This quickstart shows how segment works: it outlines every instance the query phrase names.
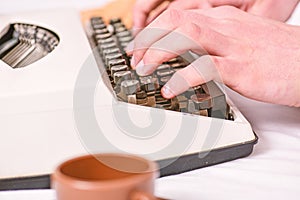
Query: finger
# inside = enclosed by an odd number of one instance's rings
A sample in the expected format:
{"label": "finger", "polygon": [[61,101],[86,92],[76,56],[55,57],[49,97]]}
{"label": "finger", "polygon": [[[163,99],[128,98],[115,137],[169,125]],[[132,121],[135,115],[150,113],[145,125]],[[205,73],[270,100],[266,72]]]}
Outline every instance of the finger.
{"label": "finger", "polygon": [[164,11],[167,9],[172,9],[185,10],[201,8],[211,8],[210,3],[209,5],[208,1],[187,0],[183,1],[177,1],[179,0],[175,1],[174,1],[168,4],[165,4],[160,10],[156,12],[147,19],[147,24],[149,24],[155,19]]}
{"label": "finger", "polygon": [[211,80],[215,80],[221,82],[223,74],[223,70],[218,69],[223,68],[225,63],[223,58],[215,56],[210,56],[206,55],[199,58],[195,61],[186,67],[176,72],[171,78],[163,87],[161,91],[163,97],[168,98],[172,98],[186,91],[191,87],[197,86],[205,83]]}
{"label": "finger", "polygon": [[134,41],[134,48],[133,57],[131,65],[134,67],[140,62],[143,56],[146,51],[151,45],[165,36],[174,30],[181,25],[189,22],[197,24],[205,24],[208,26],[212,27],[216,20],[215,19],[211,19],[205,16],[202,16],[197,13],[193,12],[176,10],[172,9],[168,9],[161,15],[153,21],[153,22],[137,35]]}
{"label": "finger", "polygon": [[249,3],[245,3],[245,0],[210,0],[211,5],[214,7],[216,7],[228,5],[234,6],[240,8],[242,8],[244,6],[248,6]]}
{"label": "finger", "polygon": [[195,9],[199,8],[204,9],[211,8],[211,6],[209,2],[207,1],[192,0],[188,0],[182,1],[178,0],[180,1],[175,1],[171,3],[170,4],[168,8],[173,9],[180,9],[184,10],[191,9]]}
{"label": "finger", "polygon": [[134,40],[133,40],[129,42],[125,48],[126,54],[128,55],[132,55],[134,50]]}
{"label": "finger", "polygon": [[153,73],[157,66],[163,62],[167,61],[184,53],[189,50],[202,55],[207,54],[221,56],[226,56],[232,52],[236,52],[239,47],[239,42],[232,38],[223,35],[213,30],[206,26],[199,27],[199,26],[193,23],[189,23],[179,27],[174,31],[170,33],[163,38],[156,42],[147,50],[142,59],[136,67],[137,73],[142,76],[145,76]]}
{"label": "finger", "polygon": [[247,17],[247,13],[243,11],[242,10],[232,6],[222,6],[218,7],[214,7],[210,9],[198,9],[192,10],[195,12],[202,15],[210,17],[216,19],[234,19],[239,20],[242,18],[243,18]]}
{"label": "finger", "polygon": [[146,25],[148,25],[161,14],[168,8],[169,4],[171,4],[174,2],[170,3],[170,1],[165,1],[154,10],[150,13],[146,21]]}
{"label": "finger", "polygon": [[[222,34],[227,36],[240,38],[246,36],[244,35],[249,33],[249,28],[250,24],[248,23],[244,23],[245,20],[249,21],[248,16],[246,20],[241,19],[244,18],[246,13],[236,8],[228,6],[222,6],[224,7],[219,7],[210,9],[192,10],[189,12],[194,12],[202,16],[205,16],[208,20],[209,21],[213,21],[213,25],[210,26],[210,28]],[[257,24],[256,17],[252,23]]]}
{"label": "finger", "polygon": [[183,14],[181,11],[175,10],[166,10],[164,13],[157,18],[150,24],[137,35],[134,40],[134,48],[133,57],[131,61],[131,65],[134,69],[135,68],[142,58],[143,55],[147,49],[148,48],[156,41],[160,39],[175,29],[182,23]]}
{"label": "finger", "polygon": [[163,2],[165,0],[138,0],[135,5],[133,11],[133,29],[139,29],[144,28],[146,24],[146,20],[150,12]]}

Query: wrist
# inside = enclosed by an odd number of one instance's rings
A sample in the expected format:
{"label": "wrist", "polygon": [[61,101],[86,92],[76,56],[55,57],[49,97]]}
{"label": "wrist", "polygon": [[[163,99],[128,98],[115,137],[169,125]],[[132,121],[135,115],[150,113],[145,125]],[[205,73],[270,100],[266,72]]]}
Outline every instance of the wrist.
{"label": "wrist", "polygon": [[276,20],[283,21],[283,22],[289,19],[300,0],[258,0],[254,1],[253,5],[249,7],[247,11],[250,13],[270,18]]}

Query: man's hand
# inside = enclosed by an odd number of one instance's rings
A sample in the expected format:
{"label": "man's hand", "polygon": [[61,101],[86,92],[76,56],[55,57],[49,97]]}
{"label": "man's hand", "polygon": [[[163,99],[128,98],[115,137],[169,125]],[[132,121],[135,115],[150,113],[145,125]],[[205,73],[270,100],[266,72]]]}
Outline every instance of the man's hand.
{"label": "man's hand", "polygon": [[176,72],[162,90],[163,97],[171,98],[185,91],[190,87],[202,84],[212,79],[221,81],[234,90],[247,97],[258,100],[268,102],[293,106],[300,106],[300,87],[299,83],[300,75],[300,28],[257,16],[252,15],[230,6],[224,6],[202,10],[179,10],[169,9],[162,14],[147,27],[138,34],[134,42],[132,65],[136,69],[138,74],[143,75],[151,74],[159,64],[172,58],[188,50],[204,55],[187,67]]}
{"label": "man's hand", "polygon": [[[250,13],[262,16],[281,21],[286,21],[290,16],[299,1],[300,0],[173,0],[169,1],[163,0],[137,0],[134,9],[134,28],[137,32],[151,22],[161,13],[167,8],[174,9],[197,9],[210,8],[219,6],[230,5],[238,8]],[[165,2],[171,2],[168,4]]]}

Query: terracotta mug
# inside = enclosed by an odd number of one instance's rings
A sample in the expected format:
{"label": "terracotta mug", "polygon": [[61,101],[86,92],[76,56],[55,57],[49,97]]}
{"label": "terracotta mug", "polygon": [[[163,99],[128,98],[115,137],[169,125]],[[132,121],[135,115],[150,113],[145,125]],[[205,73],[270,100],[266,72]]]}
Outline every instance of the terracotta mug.
{"label": "terracotta mug", "polygon": [[118,154],[97,154],[95,155],[90,155],[74,158],[59,165],[51,177],[51,186],[56,190],[57,200],[158,200],[159,198],[154,197],[154,182],[159,174],[158,166],[156,163],[137,156]]}

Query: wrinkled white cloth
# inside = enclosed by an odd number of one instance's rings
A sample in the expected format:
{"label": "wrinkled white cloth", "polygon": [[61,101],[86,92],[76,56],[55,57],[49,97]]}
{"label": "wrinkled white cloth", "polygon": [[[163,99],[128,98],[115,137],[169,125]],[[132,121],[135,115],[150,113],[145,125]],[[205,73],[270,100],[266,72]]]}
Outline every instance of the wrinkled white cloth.
{"label": "wrinkled white cloth", "polygon": [[252,101],[242,97],[231,91],[226,92],[233,98],[235,103],[250,122],[259,138],[258,144],[255,145],[253,153],[248,157],[225,163],[185,173],[179,175],[162,178],[157,181],[157,195],[165,197],[182,200],[186,199],[193,200],[199,199],[211,200],[228,199],[232,200],[239,199],[247,200],[260,199],[264,199],[281,200],[285,198],[292,200],[299,200],[300,194],[300,108],[292,108],[281,106],[268,104]]}
{"label": "wrinkled white cloth", "polygon": [[[259,142],[255,145],[253,153],[249,157],[177,175],[161,178],[156,181],[156,194],[162,197],[179,200],[218,200],[222,199],[239,200],[269,199],[276,200],[288,199],[289,200],[296,200],[300,199],[300,108],[294,108],[257,102],[244,98],[228,89],[227,93],[252,125],[254,130],[259,138]],[[11,0],[2,2],[1,1],[0,14],[36,9],[45,9],[49,8],[74,6],[78,8],[87,7],[100,6],[107,2],[106,0],[56,0],[46,1],[30,0]],[[30,191],[16,191],[0,192],[0,200],[55,200],[55,194],[53,190],[34,190]],[[300,24],[300,4],[289,22],[291,24]]]}

